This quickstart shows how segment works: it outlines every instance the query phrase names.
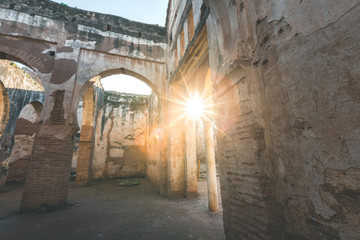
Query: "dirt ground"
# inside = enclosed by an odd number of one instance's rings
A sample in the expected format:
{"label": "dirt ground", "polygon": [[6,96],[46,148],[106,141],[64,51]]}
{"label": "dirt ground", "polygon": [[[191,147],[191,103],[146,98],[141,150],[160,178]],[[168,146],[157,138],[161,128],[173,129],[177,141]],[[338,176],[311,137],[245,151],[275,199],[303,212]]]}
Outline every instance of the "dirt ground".
{"label": "dirt ground", "polygon": [[159,195],[156,187],[147,179],[139,179],[141,185],[128,187],[117,186],[118,180],[113,180],[96,182],[87,187],[78,188],[72,186],[69,193],[68,200],[69,206],[64,209],[50,212],[34,213],[19,213],[19,208],[23,190],[23,185],[9,185],[5,193],[0,193],[0,239],[14,239],[18,240],[25,239],[49,240],[56,239],[148,239],[164,240],[169,239],[174,240],[179,239],[201,239],[206,240],[211,239],[218,240],[225,239],[222,221],[222,211],[216,214],[208,212],[206,190],[206,180],[199,180],[199,191],[200,195],[198,199],[188,200],[184,199],[178,200],[170,200]]}

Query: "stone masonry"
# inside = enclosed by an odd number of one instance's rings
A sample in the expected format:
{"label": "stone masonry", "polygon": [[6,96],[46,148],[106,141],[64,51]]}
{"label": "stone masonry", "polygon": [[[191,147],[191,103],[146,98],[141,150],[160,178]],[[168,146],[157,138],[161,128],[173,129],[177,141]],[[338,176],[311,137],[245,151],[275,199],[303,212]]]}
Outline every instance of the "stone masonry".
{"label": "stone masonry", "polygon": [[[34,70],[44,86],[43,105],[34,137],[21,209],[26,210],[58,208],[66,204],[75,136],[79,129],[76,116],[79,103],[99,79],[114,74],[127,74],[142,80],[152,88],[153,94],[148,100],[148,112],[108,104],[99,113],[93,105],[82,120],[90,131],[83,130],[83,151],[88,154],[81,168],[85,179],[136,175],[147,176],[158,186],[160,194],[172,198],[183,198],[196,192],[197,183],[194,177],[196,158],[196,129],[183,110],[184,101],[197,92],[207,104],[207,110],[203,115],[206,160],[208,167],[209,210],[216,211],[216,203],[209,198],[216,199],[215,152],[216,143],[225,234],[227,239],[358,239],[360,235],[360,146],[360,34],[358,27],[360,20],[360,0],[339,1],[231,0],[169,0],[165,27],[135,22],[119,17],[75,9],[45,0],[5,0],[0,2],[0,58],[22,62]],[[5,126],[13,123],[9,110],[8,93],[1,78],[0,91],[0,129],[3,138],[6,133]],[[127,158],[140,153],[145,153],[142,161],[129,174]]]}

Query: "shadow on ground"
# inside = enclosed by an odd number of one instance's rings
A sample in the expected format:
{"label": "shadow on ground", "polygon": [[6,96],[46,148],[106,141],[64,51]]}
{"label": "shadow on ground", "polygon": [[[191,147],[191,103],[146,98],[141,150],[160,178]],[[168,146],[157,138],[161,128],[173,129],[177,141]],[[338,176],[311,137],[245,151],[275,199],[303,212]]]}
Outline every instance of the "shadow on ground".
{"label": "shadow on ground", "polygon": [[199,185],[200,195],[198,199],[188,200],[170,200],[159,195],[155,186],[146,179],[139,179],[139,185],[133,186],[117,186],[118,180],[95,182],[91,186],[79,188],[73,186],[70,190],[68,200],[69,206],[59,211],[31,213],[18,213],[23,187],[18,185],[8,187],[7,191],[0,194],[0,233],[1,239],[122,239],[169,239],[174,240],[179,239],[214,239],[218,240],[225,239],[222,221],[222,212],[216,213],[209,213],[207,205],[206,188],[206,180],[200,180]]}

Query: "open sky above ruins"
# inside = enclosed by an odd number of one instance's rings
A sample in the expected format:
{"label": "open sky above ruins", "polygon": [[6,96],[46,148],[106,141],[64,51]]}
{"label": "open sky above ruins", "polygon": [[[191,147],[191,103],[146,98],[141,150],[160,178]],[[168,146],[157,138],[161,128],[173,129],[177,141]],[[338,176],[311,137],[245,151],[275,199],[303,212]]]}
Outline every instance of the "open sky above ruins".
{"label": "open sky above ruins", "polygon": [[[160,26],[165,26],[165,22],[168,2],[168,0],[102,0],[100,1],[96,0],[53,0],[54,2],[66,4],[71,7],[75,7],[80,9],[114,15],[126,18],[130,20],[152,24],[156,24]],[[121,74],[122,75],[114,75],[103,79],[102,83],[105,90],[149,95],[151,93],[151,89],[146,84],[141,81],[129,76]]]}
{"label": "open sky above ruins", "polygon": [[102,1],[94,0],[51,0],[58,3],[63,3],[71,7],[75,7],[81,9],[119,16],[132,20],[140,22],[152,24],[156,24],[160,26],[165,26],[165,22],[168,2],[168,0],[100,0]]}

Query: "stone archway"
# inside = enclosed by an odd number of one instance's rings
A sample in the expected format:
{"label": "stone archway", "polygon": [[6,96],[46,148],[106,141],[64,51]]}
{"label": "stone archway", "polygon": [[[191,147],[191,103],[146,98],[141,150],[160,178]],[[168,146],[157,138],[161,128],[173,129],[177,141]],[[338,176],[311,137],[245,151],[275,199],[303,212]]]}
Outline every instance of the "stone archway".
{"label": "stone archway", "polygon": [[[145,84],[152,89],[152,101],[156,101],[150,105],[157,109],[162,108],[161,104],[164,100],[158,96],[161,94],[159,90],[152,81],[142,75],[127,69],[121,68],[119,69],[111,69],[100,73],[85,83],[74,99],[74,105],[77,106],[82,94],[83,104],[83,108],[81,128],[78,152],[77,157],[77,175],[76,179],[77,185],[83,185],[89,182],[93,173],[91,172],[95,172],[95,178],[100,178],[103,176],[114,177],[109,169],[108,174],[99,174],[99,168],[103,168],[104,163],[98,163],[97,160],[98,151],[96,151],[97,146],[94,143],[95,139],[101,142],[95,135],[101,133],[102,136],[104,116],[100,116],[99,113],[101,113],[100,109],[103,105],[104,92],[101,89],[100,79],[113,75],[123,74],[134,77]],[[124,161],[123,155],[119,156],[111,157],[109,152],[106,152],[101,155],[102,157],[106,156],[116,159],[121,162]],[[150,177],[154,182],[159,183],[160,179],[150,172],[155,170],[148,170]],[[144,127],[143,132],[144,136],[155,130],[151,127]],[[146,153],[146,137],[140,146]],[[136,108],[135,103],[137,100],[133,99],[131,104],[130,102],[130,113],[132,108]],[[153,159],[153,165],[158,165],[161,159]],[[139,97],[132,96],[130,95],[124,97],[130,99]],[[153,123],[159,117],[156,117],[149,121]],[[142,173],[145,177],[145,166],[142,171]],[[124,149],[131,141],[122,146]],[[77,118],[75,113],[73,113],[75,119]],[[122,142],[121,137],[117,140]],[[161,114],[159,111],[154,114]],[[161,123],[155,123],[156,126]],[[95,167],[92,167],[94,161]],[[129,174],[134,171],[130,170]],[[114,174],[119,176],[120,173]],[[128,112],[124,112],[121,114],[125,114]],[[143,122],[147,125],[147,121]],[[136,112],[131,113],[136,115]],[[152,126],[155,124],[149,124]],[[100,123],[101,127],[98,126]]]}

